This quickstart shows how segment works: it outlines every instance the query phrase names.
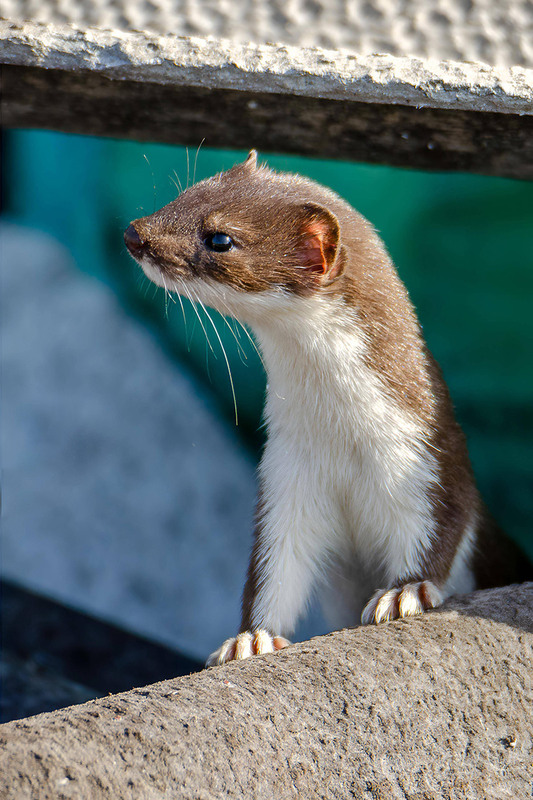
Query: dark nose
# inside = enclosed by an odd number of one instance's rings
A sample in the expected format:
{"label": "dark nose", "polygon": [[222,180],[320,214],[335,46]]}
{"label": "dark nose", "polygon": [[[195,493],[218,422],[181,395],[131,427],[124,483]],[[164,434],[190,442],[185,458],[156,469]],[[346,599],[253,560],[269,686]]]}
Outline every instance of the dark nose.
{"label": "dark nose", "polygon": [[138,233],[134,226],[130,224],[124,233],[124,241],[131,254],[135,256],[139,256],[145,248],[145,243]]}

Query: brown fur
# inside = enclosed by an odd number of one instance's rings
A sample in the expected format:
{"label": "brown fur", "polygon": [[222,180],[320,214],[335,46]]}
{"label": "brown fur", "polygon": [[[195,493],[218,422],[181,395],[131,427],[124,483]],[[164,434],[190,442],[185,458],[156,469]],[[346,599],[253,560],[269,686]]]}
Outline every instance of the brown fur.
{"label": "brown fur", "polygon": [[241,632],[248,630],[252,630],[252,620],[251,616],[254,598],[256,597],[261,588],[262,583],[260,566],[259,565],[262,516],[263,510],[263,504],[261,493],[259,493],[255,518],[254,537],[252,549],[247,572],[247,577],[243,592],[242,601]]}

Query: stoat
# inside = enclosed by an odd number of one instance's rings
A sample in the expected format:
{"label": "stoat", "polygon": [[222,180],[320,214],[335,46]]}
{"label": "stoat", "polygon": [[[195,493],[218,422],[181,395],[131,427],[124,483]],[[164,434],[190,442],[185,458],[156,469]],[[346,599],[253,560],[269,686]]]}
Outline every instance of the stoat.
{"label": "stoat", "polygon": [[283,648],[314,591],[319,592],[333,626],[380,622],[417,614],[440,605],[449,595],[524,579],[532,572],[513,544],[502,536],[486,512],[473,479],[463,432],[455,420],[446,384],[425,343],[412,304],[384,246],[370,223],[336,194],[310,180],[259,166],[253,150],[245,162],[195,185],[156,213],[132,222],[124,234],[127,248],[153,282],[238,318],[254,331],[269,379],[265,409],[267,439],[259,470],[259,493],[253,546],[243,595],[241,631],[226,641],[206,662],[211,665]]}

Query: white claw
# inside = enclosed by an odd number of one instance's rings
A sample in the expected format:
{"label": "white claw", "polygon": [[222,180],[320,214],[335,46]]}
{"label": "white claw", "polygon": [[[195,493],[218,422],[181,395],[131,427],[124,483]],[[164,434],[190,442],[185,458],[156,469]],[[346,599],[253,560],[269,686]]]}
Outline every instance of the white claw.
{"label": "white claw", "polygon": [[443,595],[436,585],[429,580],[406,584],[398,588],[386,590],[381,589],[376,592],[364,608],[361,619],[362,624],[378,623],[395,619],[422,614],[427,610],[439,606],[443,601]]}
{"label": "white claw", "polygon": [[226,640],[221,647],[210,655],[206,662],[206,667],[221,665],[233,660],[243,660],[253,655],[260,655],[277,651],[286,647],[291,643],[283,637],[277,635],[273,636],[267,630],[259,629],[253,632],[246,631]]}

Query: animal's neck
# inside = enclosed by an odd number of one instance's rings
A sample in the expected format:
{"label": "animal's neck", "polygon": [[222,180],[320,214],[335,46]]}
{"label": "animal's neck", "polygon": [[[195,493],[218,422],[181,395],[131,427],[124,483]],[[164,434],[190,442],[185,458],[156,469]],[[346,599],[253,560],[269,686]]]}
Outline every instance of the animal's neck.
{"label": "animal's neck", "polygon": [[376,407],[381,398],[381,388],[378,376],[374,375],[366,362],[367,346],[364,334],[354,312],[340,304],[334,304],[327,310],[323,305],[302,302],[294,315],[253,325],[263,354],[268,380],[266,415],[270,427],[290,429],[303,428],[314,435],[321,430],[330,435],[336,430],[345,431],[357,424],[357,419],[371,411],[379,413]]}
{"label": "animal's neck", "polygon": [[322,302],[296,298],[292,312],[277,315],[255,321],[252,325],[261,346],[269,379],[282,388],[284,383],[298,379],[316,385],[317,391],[326,378],[335,380],[342,372],[347,362],[362,357],[365,347],[364,336],[357,322],[356,314],[339,303],[331,303],[329,308]]}
{"label": "animal's neck", "polygon": [[214,282],[191,285],[192,294],[223,313],[229,313],[249,325],[255,333],[263,354],[269,385],[266,411],[269,422],[280,422],[282,417],[293,427],[291,419],[300,421],[312,415],[328,428],[334,419],[345,429],[350,418],[368,416],[370,424],[378,425],[385,415],[399,409],[405,418],[417,417],[426,426],[431,424],[434,413],[434,402],[425,354],[418,329],[404,290],[389,270],[386,276],[395,290],[393,303],[384,303],[381,284],[367,280],[366,293],[358,285],[356,290],[327,294],[323,292],[304,297],[278,291],[255,293],[234,290]]}
{"label": "animal's neck", "polygon": [[266,417],[269,435],[279,434],[300,448],[322,440],[327,447],[344,448],[349,441],[366,442],[375,453],[396,451],[395,441],[413,441],[428,433],[427,421],[400,402],[372,362],[370,343],[356,311],[341,301],[332,300],[329,309],[323,302],[297,303],[294,315],[253,325],[263,353],[268,379]]}

